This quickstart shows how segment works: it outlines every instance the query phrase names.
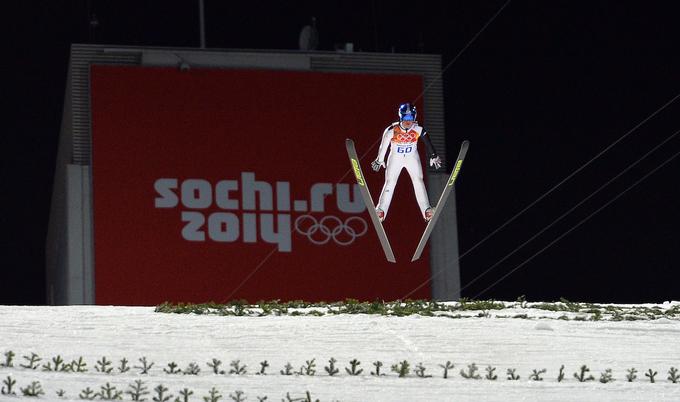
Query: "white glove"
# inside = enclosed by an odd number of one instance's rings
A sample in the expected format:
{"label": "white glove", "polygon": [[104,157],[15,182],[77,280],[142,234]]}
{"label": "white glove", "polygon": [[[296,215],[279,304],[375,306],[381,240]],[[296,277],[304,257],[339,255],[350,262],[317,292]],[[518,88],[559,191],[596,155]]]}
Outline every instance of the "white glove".
{"label": "white glove", "polygon": [[385,164],[384,162],[379,160],[378,158],[371,163],[371,167],[374,171],[378,172],[379,171],[381,167],[385,168]]}
{"label": "white glove", "polygon": [[436,170],[437,169],[440,169],[442,165],[442,162],[440,157],[436,155],[433,155],[433,156],[429,158],[429,163],[431,167],[434,166]]}

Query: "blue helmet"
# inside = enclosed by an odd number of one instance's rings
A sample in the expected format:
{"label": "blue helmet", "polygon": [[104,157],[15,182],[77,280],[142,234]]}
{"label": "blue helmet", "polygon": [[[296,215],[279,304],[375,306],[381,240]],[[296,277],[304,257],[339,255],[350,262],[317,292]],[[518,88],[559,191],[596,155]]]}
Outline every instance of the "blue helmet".
{"label": "blue helmet", "polygon": [[415,105],[408,103],[404,103],[399,106],[398,113],[400,121],[413,121],[416,119],[417,113]]}

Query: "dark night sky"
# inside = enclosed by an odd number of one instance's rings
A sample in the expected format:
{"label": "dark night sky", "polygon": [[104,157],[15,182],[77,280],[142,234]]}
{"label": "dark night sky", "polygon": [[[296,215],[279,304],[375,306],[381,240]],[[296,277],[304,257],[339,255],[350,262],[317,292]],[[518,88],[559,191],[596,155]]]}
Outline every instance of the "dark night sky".
{"label": "dark night sky", "polygon": [[[680,299],[680,238],[676,233],[680,223],[680,156],[670,162],[578,228],[487,291],[483,291],[680,150],[680,134],[479,280],[475,278],[680,128],[680,99],[676,100],[494,236],[477,247],[479,241],[670,101],[680,93],[680,28],[677,23],[678,7],[669,2],[573,1],[512,1],[444,74],[448,155],[452,160],[462,139],[470,139],[472,146],[457,188],[461,253],[474,249],[461,260],[464,296],[512,300],[523,294],[530,300],[554,300],[562,297],[578,301],[611,302],[657,302]],[[92,43],[187,47],[199,46],[197,1],[78,1],[22,2],[4,13],[5,39],[3,90],[4,125],[0,138],[2,153],[0,164],[0,220],[2,227],[0,269],[0,304],[44,304],[44,250],[70,43]],[[446,66],[469,42],[506,1],[460,2],[349,1],[227,2],[206,0],[206,34],[208,48],[296,49],[299,31],[315,15],[320,33],[320,50],[332,50],[335,43],[353,42],[357,51],[441,53]],[[95,13],[100,25],[89,30],[88,13]]]}

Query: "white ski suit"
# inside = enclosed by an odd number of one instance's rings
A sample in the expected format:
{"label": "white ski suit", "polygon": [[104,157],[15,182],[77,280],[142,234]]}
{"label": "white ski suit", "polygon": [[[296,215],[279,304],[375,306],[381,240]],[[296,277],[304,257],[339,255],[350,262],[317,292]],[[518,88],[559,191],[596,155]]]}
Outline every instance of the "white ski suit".
{"label": "white ski suit", "polygon": [[[389,146],[392,146],[386,163],[385,180],[379,199],[377,207],[383,211],[386,218],[396,184],[402,169],[406,168],[411,178],[415,194],[421,213],[425,218],[425,210],[431,207],[424,183],[422,165],[417,149],[418,139],[428,134],[416,122],[408,129],[402,128],[398,121],[385,128],[378,154],[377,162],[383,163]],[[426,140],[429,149],[432,143]]]}

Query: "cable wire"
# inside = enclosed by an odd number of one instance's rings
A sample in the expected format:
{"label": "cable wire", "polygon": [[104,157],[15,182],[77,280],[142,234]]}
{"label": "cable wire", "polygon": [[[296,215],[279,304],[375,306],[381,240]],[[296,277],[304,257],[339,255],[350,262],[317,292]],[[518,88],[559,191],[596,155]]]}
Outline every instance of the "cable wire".
{"label": "cable wire", "polygon": [[[627,132],[610,144],[584,164],[575,170],[536,199],[502,224],[459,256],[457,262],[463,258],[519,217],[566,182],[603,155],[613,147],[631,134],[648,121],[666,108],[680,97],[680,92]],[[439,276],[444,271],[440,271],[431,275],[428,279],[423,282],[404,296],[404,300]]]}
{"label": "cable wire", "polygon": [[474,300],[492,288],[532,260],[554,244],[586,222],[595,215],[615,201],[654,173],[680,155],[680,151],[679,151],[633,184],[582,220],[570,229],[561,235],[523,262],[514,268],[475,296]]}
{"label": "cable wire", "polygon": [[461,292],[470,287],[474,283],[489,272],[513,255],[518,251],[556,224],[594,196],[610,184],[626,173],[659,148],[672,139],[677,136],[680,130],[678,130],[646,153],[640,158],[609,180],[581,201],[568,210],[540,231],[520,245],[501,259],[473,279],[461,288]]}

